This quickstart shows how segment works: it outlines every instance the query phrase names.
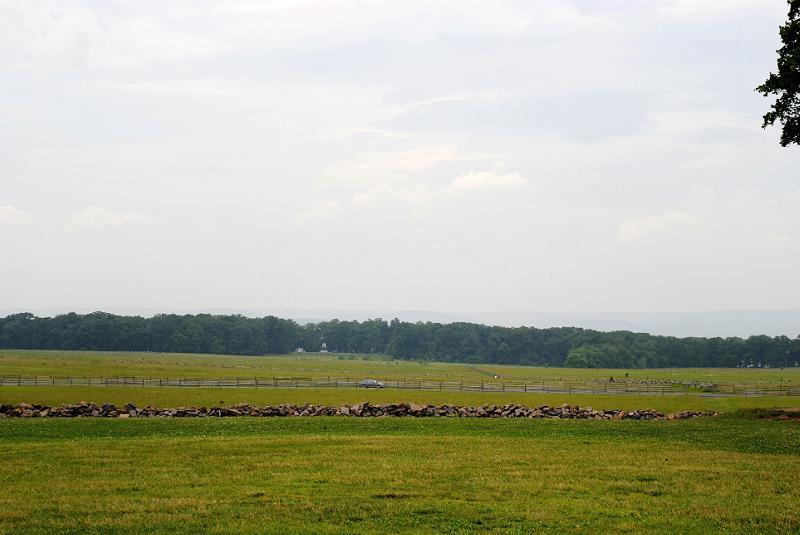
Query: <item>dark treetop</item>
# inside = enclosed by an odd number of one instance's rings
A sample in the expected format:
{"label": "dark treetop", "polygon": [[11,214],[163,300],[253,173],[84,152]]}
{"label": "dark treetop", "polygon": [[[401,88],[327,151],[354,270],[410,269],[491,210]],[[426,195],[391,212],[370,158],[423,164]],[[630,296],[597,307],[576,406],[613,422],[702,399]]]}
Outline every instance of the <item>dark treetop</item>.
{"label": "dark treetop", "polygon": [[148,318],[96,312],[84,315],[72,313],[49,318],[39,318],[29,313],[14,314],[0,319],[0,348],[175,352],[249,355],[288,353],[301,346],[307,351],[320,351],[323,341],[331,352],[366,353],[384,353],[395,358],[432,361],[584,367],[638,368],[649,367],[715,367],[758,366],[783,367],[800,365],[800,338],[753,336],[746,338],[680,338],[622,331],[604,332],[573,327],[548,328],[491,326],[468,323],[410,323],[397,320],[332,321],[300,325],[293,321],[274,317],[252,318],[236,315],[159,315]]}
{"label": "dark treetop", "polygon": [[772,109],[764,115],[763,127],[774,124],[776,120],[782,124],[783,128],[780,142],[783,147],[791,143],[800,144],[800,0],[789,0],[789,11],[787,23],[779,28],[780,34],[783,45],[778,51],[777,73],[771,73],[766,81],[755,89],[766,97],[777,94],[777,100],[772,105]]}

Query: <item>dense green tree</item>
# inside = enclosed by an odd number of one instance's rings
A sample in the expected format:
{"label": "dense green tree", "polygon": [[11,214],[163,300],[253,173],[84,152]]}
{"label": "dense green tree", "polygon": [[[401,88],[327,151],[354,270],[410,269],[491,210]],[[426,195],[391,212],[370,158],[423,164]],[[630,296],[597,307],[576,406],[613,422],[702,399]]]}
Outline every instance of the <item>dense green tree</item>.
{"label": "dense green tree", "polygon": [[432,360],[454,362],[621,368],[738,366],[779,367],[800,365],[800,338],[753,336],[746,338],[680,338],[622,331],[604,332],[570,327],[539,329],[532,327],[512,328],[463,323],[402,322],[396,319],[388,323],[378,318],[361,322],[333,320],[301,326],[292,321],[274,317],[248,318],[243,316],[189,315],[158,315],[151,318],[117,316],[101,312],[83,315],[71,313],[51,318],[39,318],[27,313],[0,318],[0,348],[153,351],[256,355],[292,352],[297,346],[309,351],[318,351],[324,342],[331,351],[386,354],[399,359]]}
{"label": "dense green tree", "polygon": [[787,21],[779,30],[783,46],[778,50],[777,73],[771,73],[765,82],[755,89],[766,97],[773,96],[777,97],[770,110],[763,116],[763,127],[774,124],[777,120],[782,124],[781,145],[800,144],[800,0],[788,0],[789,10]]}

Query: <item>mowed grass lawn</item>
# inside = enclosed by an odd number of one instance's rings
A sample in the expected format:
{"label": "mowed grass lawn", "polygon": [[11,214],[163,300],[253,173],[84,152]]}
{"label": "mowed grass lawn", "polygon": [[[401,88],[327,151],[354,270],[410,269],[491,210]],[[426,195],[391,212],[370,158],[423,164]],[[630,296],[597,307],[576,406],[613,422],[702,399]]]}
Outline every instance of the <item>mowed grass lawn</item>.
{"label": "mowed grass lawn", "polygon": [[720,418],[686,421],[636,422],[380,418],[305,418],[0,420],[0,483],[0,532],[104,532],[378,533],[551,532],[798,533],[800,524],[800,426],[797,422]]}
{"label": "mowed grass lawn", "polygon": [[593,379],[637,379],[734,383],[756,383],[793,385],[800,383],[800,368],[768,369],[707,368],[630,370],[557,368],[404,361],[393,360],[381,355],[345,355],[303,354],[260,356],[200,355],[161,353],[63,351],[27,350],[0,350],[0,375],[81,376],[121,376],[191,378],[244,378],[301,377],[315,378],[334,377],[355,380],[370,378],[397,380],[426,379],[436,381],[465,381],[498,380],[510,382],[534,382],[543,378]]}

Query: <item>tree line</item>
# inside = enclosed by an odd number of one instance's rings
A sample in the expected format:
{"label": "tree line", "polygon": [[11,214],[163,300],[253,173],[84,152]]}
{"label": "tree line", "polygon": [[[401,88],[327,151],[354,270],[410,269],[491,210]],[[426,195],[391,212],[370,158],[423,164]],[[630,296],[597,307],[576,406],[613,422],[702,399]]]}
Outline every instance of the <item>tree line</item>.
{"label": "tree line", "polygon": [[431,361],[581,367],[597,368],[728,367],[756,366],[777,367],[800,366],[800,338],[762,336],[715,338],[659,336],[625,331],[604,332],[573,327],[546,328],[524,327],[502,327],[468,323],[403,322],[398,320],[330,321],[301,325],[291,320],[271,316],[253,318],[237,315],[185,315],[163,314],[147,318],[95,312],[83,315],[72,313],[51,317],[37,317],[29,313],[13,314],[0,319],[0,348],[167,352],[254,355],[289,353],[301,347],[310,352],[319,351],[324,343],[330,352],[386,354],[397,359]]}

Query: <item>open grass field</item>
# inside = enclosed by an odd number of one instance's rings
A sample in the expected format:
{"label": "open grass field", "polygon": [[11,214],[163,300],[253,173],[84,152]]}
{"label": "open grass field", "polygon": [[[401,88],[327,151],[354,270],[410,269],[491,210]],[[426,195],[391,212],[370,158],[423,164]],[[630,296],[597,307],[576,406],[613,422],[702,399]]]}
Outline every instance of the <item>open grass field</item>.
{"label": "open grass field", "polygon": [[[102,533],[176,532],[301,533],[533,533],[665,533],[751,532],[798,533],[800,521],[800,422],[748,418],[747,409],[800,406],[800,397],[703,397],[696,395],[612,395],[304,388],[296,389],[44,386],[0,387],[0,403],[30,402],[51,405],[88,401],[169,407],[248,403],[263,405],[287,403],[341,405],[366,401],[472,405],[518,403],[529,405],[572,403],[601,409],[711,410],[725,413],[717,418],[656,422],[568,420],[361,418],[86,419],[0,420],[0,486],[0,533],[98,532]],[[0,353],[0,374],[53,375],[147,375],[167,377],[299,376],[422,377],[447,380],[480,378],[488,373],[517,378],[552,376],[585,377],[625,376],[620,371],[503,367],[478,367],[313,355],[266,357],[5,351]],[[732,380],[743,377],[757,381],[798,381],[796,370],[628,370],[645,378],[674,373],[678,380],[696,381],[705,373]]]}
{"label": "open grass field", "polygon": [[770,369],[743,369],[729,368],[651,369],[633,370],[556,368],[401,361],[393,360],[381,355],[344,355],[302,354],[267,356],[239,356],[112,352],[0,350],[0,375],[112,376],[179,377],[185,378],[286,377],[348,377],[355,379],[368,377],[384,379],[477,380],[492,379],[496,376],[509,381],[521,381],[545,378],[557,378],[638,379],[732,383],[800,384],[800,368]]}
{"label": "open grass field", "polygon": [[4,463],[0,463],[0,532],[38,532],[69,531],[119,533],[150,531],[174,532],[309,533],[462,533],[475,531],[501,533],[564,532],[797,533],[800,526],[800,426],[796,422],[724,418],[660,422],[370,419],[343,418],[142,420],[1,420],[0,437]]}

